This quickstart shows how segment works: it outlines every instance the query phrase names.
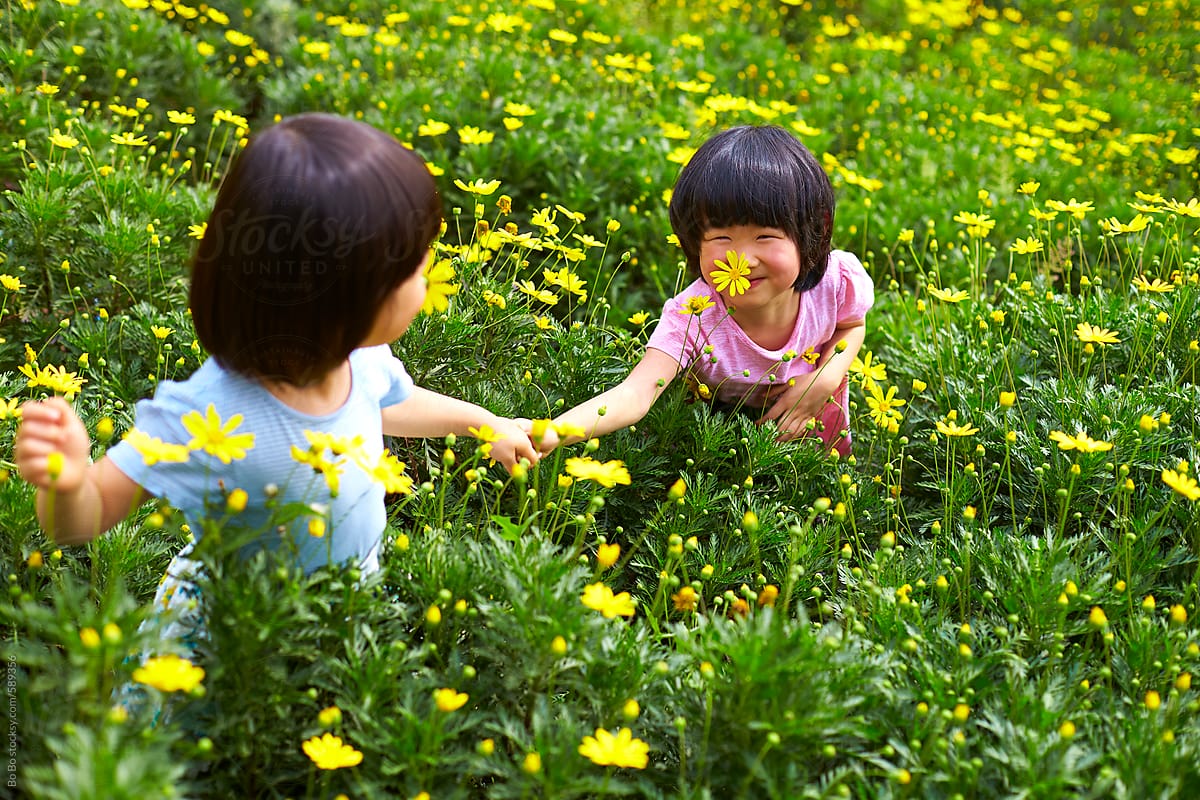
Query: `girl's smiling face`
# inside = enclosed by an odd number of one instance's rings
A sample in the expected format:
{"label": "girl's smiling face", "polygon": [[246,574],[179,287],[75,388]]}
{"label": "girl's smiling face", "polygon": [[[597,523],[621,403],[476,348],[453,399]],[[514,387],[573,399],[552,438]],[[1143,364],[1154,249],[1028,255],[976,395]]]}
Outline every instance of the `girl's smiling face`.
{"label": "girl's smiling face", "polygon": [[714,262],[718,260],[728,264],[730,250],[739,254],[748,264],[748,289],[733,296],[729,287],[720,293],[741,312],[795,302],[795,285],[801,269],[798,247],[782,229],[753,225],[737,225],[706,230],[701,240],[700,251],[701,273],[706,283],[715,288],[713,273],[725,269]]}

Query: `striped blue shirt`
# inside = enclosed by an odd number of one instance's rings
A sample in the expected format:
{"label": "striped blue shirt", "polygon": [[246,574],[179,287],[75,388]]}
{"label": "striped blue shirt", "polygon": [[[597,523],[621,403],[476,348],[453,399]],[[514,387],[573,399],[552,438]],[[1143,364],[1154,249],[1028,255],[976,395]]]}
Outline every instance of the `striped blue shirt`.
{"label": "striped blue shirt", "polygon": [[[347,458],[340,470],[338,495],[332,496],[324,475],[293,459],[292,448],[310,449],[305,430],[348,439],[360,436],[368,462],[374,464],[383,450],[381,408],[403,402],[413,392],[412,380],[386,344],[354,351],[350,357],[352,384],[348,399],[337,411],[320,417],[301,413],[283,403],[258,382],[223,368],[210,358],[187,381],[163,381],[153,398],[136,403],[135,428],[169,443],[186,444],[193,438],[180,420],[193,409],[203,415],[211,403],[223,422],[240,413],[244,419],[234,433],[254,433],[255,441],[245,458],[226,464],[204,451],[193,451],[187,462],[146,464],[143,456],[127,441],[120,442],[107,452],[113,464],[150,494],[163,498],[184,514],[197,538],[203,534],[199,521],[206,515],[225,515],[225,493],[239,488],[248,493],[249,503],[237,517],[239,524],[263,529],[255,544],[273,550],[288,536],[295,544],[301,566],[307,571],[329,562],[352,562],[371,572],[378,568],[378,552],[386,522],[383,487]],[[310,513],[296,518],[283,532],[269,525],[268,490],[275,490],[274,506],[293,503],[320,504],[328,509],[326,534],[320,539],[309,534]],[[325,458],[335,459],[327,450]]]}

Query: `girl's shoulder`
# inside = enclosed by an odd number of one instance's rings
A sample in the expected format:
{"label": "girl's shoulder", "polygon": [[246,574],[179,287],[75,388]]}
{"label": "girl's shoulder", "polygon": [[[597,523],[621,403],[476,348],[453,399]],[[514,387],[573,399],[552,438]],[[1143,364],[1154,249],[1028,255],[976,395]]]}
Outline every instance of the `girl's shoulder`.
{"label": "girl's shoulder", "polygon": [[154,402],[184,405],[193,405],[200,407],[206,402],[231,396],[241,394],[249,379],[222,367],[215,358],[209,357],[198,369],[185,379],[177,381],[171,380],[163,381],[157,386],[153,398]]}
{"label": "girl's shoulder", "polygon": [[823,280],[818,286],[823,287],[827,299],[837,306],[839,319],[861,318],[874,303],[874,281],[856,255],[847,251],[833,250],[830,254],[827,270]]}
{"label": "girl's shoulder", "polygon": [[400,402],[410,394],[414,385],[402,362],[395,356],[388,343],[375,346],[359,348],[350,353],[350,362],[354,385],[373,400],[380,400],[385,405]]}
{"label": "girl's shoulder", "polygon": [[826,275],[827,278],[832,277],[840,282],[849,279],[869,278],[864,266],[856,255],[848,251],[831,249]]}
{"label": "girl's shoulder", "polygon": [[856,287],[860,287],[865,284],[872,285],[873,283],[864,266],[855,254],[840,250],[832,250],[828,258],[826,269],[819,282],[813,287],[819,291],[841,293],[848,283]]}

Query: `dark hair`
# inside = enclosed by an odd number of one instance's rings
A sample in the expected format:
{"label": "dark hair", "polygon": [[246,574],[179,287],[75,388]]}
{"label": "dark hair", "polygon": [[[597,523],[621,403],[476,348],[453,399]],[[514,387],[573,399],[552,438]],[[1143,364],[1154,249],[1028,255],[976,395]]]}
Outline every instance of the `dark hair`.
{"label": "dark hair", "polygon": [[190,303],[198,340],[222,366],[252,377],[304,385],[327,374],[364,341],[390,293],[417,270],[442,224],[441,200],[425,163],[393,137],[367,124],[332,115],[311,113],[290,117],[254,135],[224,178],[193,263]]}
{"label": "dark hair", "polygon": [[741,126],[722,131],[706,141],[682,170],[675,185],[669,207],[670,221],[692,271],[699,274],[700,242],[708,229],[738,225],[754,225],[782,229],[795,244],[800,257],[800,271],[794,287],[799,293],[814,287],[825,274],[830,251],[835,205],[831,181],[812,153],[789,132],[777,126]]}

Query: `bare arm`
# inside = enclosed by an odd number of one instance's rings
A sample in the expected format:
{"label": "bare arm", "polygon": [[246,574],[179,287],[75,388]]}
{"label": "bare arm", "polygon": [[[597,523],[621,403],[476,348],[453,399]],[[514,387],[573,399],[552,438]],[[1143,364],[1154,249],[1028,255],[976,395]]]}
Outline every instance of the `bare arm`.
{"label": "bare arm", "polygon": [[[835,329],[832,339],[823,346],[816,367],[821,376],[819,380],[828,391],[827,394],[832,394],[841,384],[848,372],[851,364],[857,356],[864,342],[866,329],[865,320],[860,319],[840,325]],[[844,351],[838,352],[837,347],[843,340],[846,344]]]}
{"label": "bare arm", "polygon": [[[773,403],[762,419],[774,419],[781,431],[780,439],[789,439],[803,434],[806,423],[817,416],[831,395],[835,393],[847,374],[851,364],[861,348],[865,337],[865,319],[840,324],[835,330],[831,339],[822,346],[815,370],[803,379],[797,379],[794,385],[778,387],[769,392],[768,397]],[[838,352],[838,344],[845,342],[845,349]]]}
{"label": "bare arm", "polygon": [[41,402],[26,403],[22,408],[22,419],[14,445],[14,455],[21,477],[38,488],[37,511],[40,523],[54,542],[63,545],[82,544],[102,534],[131,513],[147,495],[141,487],[122,472],[106,457],[95,463],[89,463],[90,441],[81,421],[67,402],[58,397]]}
{"label": "bare arm", "polygon": [[509,470],[523,457],[534,464],[540,456],[532,446],[525,432],[510,419],[498,416],[478,405],[415,386],[412,393],[404,402],[382,409],[383,432],[388,435],[415,438],[442,437],[452,433],[458,435],[471,435],[470,428],[481,430],[486,425],[502,437],[491,448],[493,456]]}
{"label": "bare arm", "polygon": [[660,350],[648,348],[643,357],[620,384],[583,402],[554,419],[556,426],[571,426],[585,431],[583,436],[567,436],[561,439],[549,435],[541,447],[547,451],[561,445],[601,436],[636,423],[642,419],[679,371],[679,365],[675,358]]}

